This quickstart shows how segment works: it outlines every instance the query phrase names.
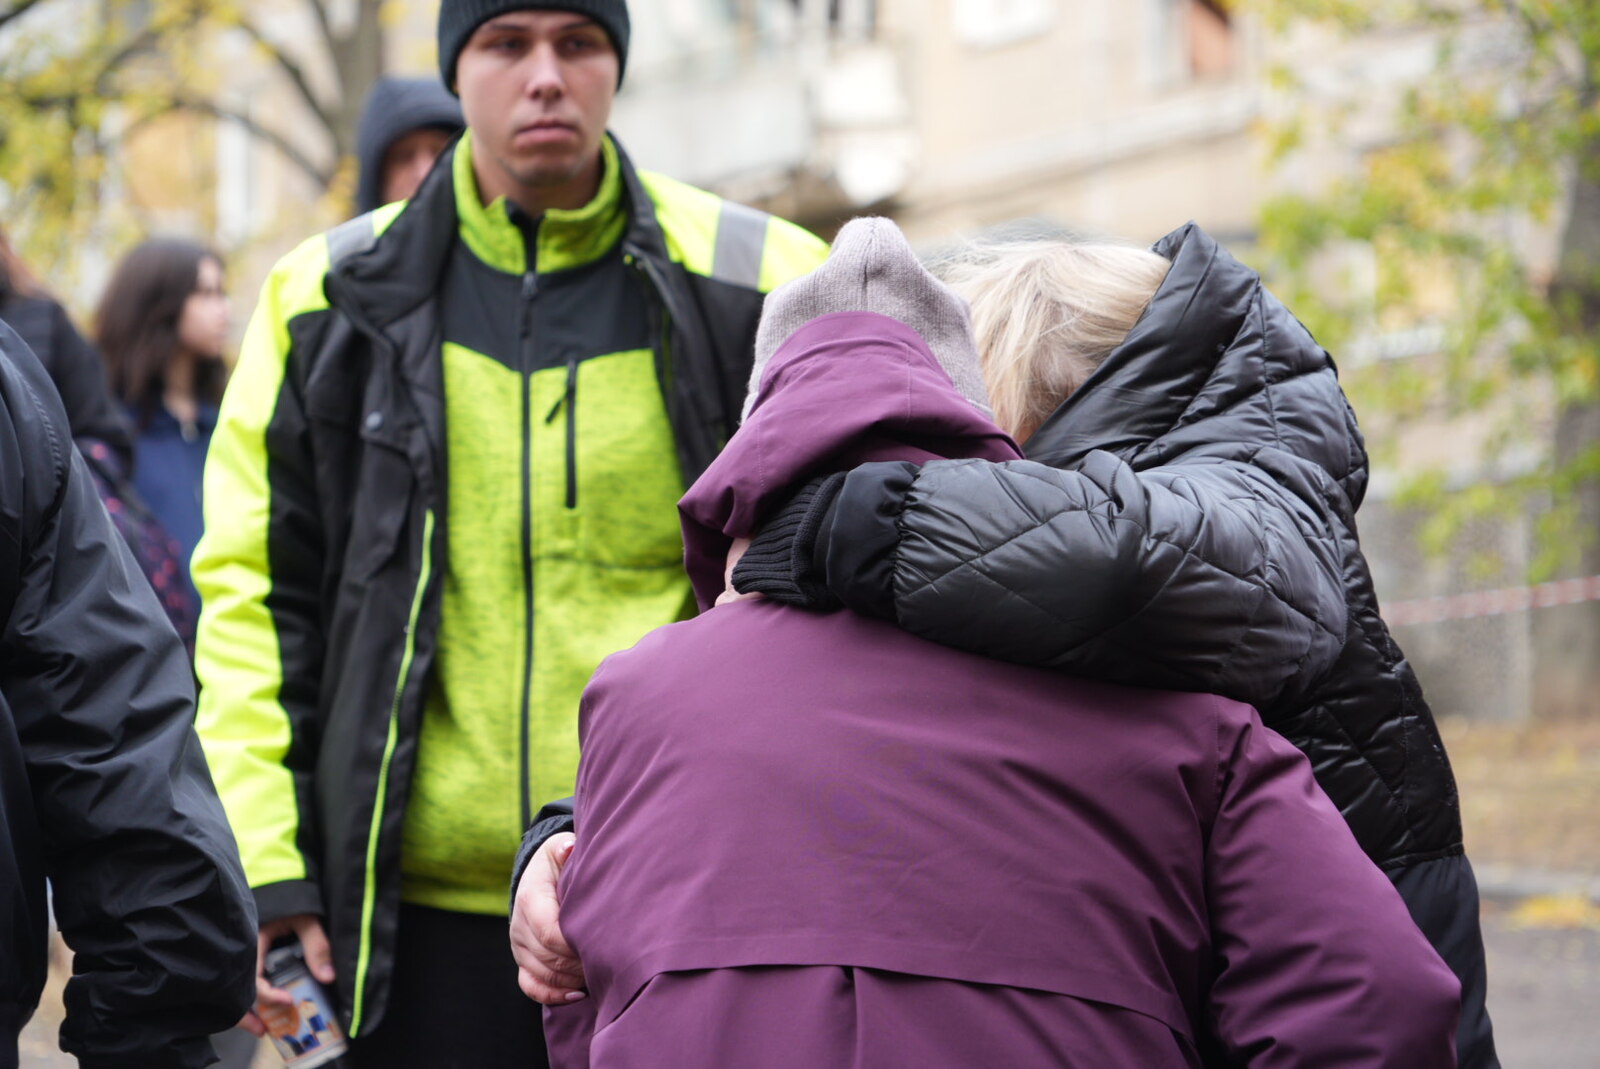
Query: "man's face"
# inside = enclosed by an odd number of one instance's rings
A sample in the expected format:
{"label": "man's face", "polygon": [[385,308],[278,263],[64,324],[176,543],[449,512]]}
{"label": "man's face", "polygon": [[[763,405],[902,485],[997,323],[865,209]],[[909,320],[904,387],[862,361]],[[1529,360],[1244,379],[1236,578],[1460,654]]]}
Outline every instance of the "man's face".
{"label": "man's face", "polygon": [[562,11],[515,11],[494,17],[476,28],[458,59],[456,87],[473,138],[474,162],[481,193],[487,203],[502,194],[535,215],[549,208],[579,208],[593,196],[599,177],[600,149],[618,82],[618,58],[604,29],[584,16]]}
{"label": "man's face", "polygon": [[384,154],[381,167],[382,185],[382,204],[409,199],[420,185],[440,153],[449,143],[452,136],[450,132],[434,127],[424,127],[409,131],[391,143]]}

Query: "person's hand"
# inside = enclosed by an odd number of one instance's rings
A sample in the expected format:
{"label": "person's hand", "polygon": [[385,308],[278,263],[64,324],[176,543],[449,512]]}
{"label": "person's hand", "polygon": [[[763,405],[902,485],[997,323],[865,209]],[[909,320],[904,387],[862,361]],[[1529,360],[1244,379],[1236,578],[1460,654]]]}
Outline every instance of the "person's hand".
{"label": "person's hand", "polygon": [[544,842],[528,863],[518,884],[510,925],[510,937],[514,959],[518,967],[518,985],[529,998],[546,1005],[561,1006],[585,998],[583,965],[560,931],[557,889],[561,872],[574,847],[575,835],[562,831]]}
{"label": "person's hand", "polygon": [[751,544],[751,538],[736,538],[729,549],[725,567],[725,590],[714,600],[714,607],[737,601],[755,599],[763,596],[760,592],[741,593],[735,590],[732,576],[735,567]]}
{"label": "person's hand", "polygon": [[[265,957],[272,944],[285,935],[293,934],[299,939],[308,969],[316,980],[324,984],[331,984],[335,977],[331,959],[331,948],[318,916],[311,914],[300,914],[273,920],[262,925],[259,932],[256,985],[258,1005],[263,1005],[264,1012],[270,1013],[274,1007],[294,1007],[294,998],[288,991],[270,986],[264,975]],[[268,1032],[260,1014],[252,1008],[237,1025],[260,1038]]]}

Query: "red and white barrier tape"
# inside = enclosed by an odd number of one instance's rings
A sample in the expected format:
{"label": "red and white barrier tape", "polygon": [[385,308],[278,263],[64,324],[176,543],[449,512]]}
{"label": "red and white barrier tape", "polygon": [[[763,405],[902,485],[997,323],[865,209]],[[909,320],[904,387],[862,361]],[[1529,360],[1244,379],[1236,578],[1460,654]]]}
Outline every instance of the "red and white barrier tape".
{"label": "red and white barrier tape", "polygon": [[1395,602],[1382,606],[1382,617],[1392,626],[1416,625],[1507,614],[1541,608],[1600,600],[1600,574],[1562,580],[1533,585]]}

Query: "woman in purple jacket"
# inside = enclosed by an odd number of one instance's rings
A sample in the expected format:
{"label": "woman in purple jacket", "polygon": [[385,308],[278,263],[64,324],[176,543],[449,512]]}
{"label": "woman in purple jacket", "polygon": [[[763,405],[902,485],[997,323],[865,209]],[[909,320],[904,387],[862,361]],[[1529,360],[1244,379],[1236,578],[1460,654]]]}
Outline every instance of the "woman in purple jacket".
{"label": "woman in purple jacket", "polygon": [[749,420],[681,503],[688,567],[705,614],[658,631],[603,664],[583,699],[580,840],[562,879],[562,929],[583,959],[590,999],[548,1012],[552,1065],[963,1066],[973,1065],[1198,1066],[1216,1055],[1249,1066],[1452,1066],[1458,986],[1313,780],[1306,760],[1244,705],[1214,696],[1121,688],[953,651],[852,613],[815,614],[723,593],[727,551],[809,478],[872,460],[1014,459],[1017,448],[969,398],[982,396],[964,307],[920,268],[892,224],[876,219],[848,225],[826,267],[770,299],[757,355],[771,354]]}

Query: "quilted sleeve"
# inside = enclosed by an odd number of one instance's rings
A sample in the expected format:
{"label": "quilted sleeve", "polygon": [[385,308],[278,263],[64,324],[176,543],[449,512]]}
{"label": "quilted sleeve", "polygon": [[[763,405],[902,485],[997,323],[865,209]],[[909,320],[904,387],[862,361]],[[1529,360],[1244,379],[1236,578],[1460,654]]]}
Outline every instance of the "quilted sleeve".
{"label": "quilted sleeve", "polygon": [[938,461],[926,465],[872,464],[853,470],[818,538],[813,560],[829,587],[852,609],[895,618],[904,628],[940,643],[1019,663],[1049,667],[1116,683],[1217,693],[1262,707],[1307,686],[1330,666],[1343,646],[1347,610],[1341,572],[1341,526],[1313,480],[1293,491],[1256,459],[1201,458],[1177,466],[1137,471],[1110,454],[1097,451],[1069,471],[1030,462]]}

